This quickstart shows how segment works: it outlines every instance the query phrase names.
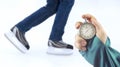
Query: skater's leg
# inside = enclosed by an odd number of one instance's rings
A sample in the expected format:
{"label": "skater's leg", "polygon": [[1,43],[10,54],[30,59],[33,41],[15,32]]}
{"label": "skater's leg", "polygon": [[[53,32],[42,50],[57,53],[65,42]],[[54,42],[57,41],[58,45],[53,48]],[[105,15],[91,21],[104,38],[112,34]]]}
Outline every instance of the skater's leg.
{"label": "skater's leg", "polygon": [[66,24],[69,14],[74,3],[74,0],[60,0],[60,2],[56,15],[54,23],[51,34],[49,39],[51,40],[55,40],[56,41],[57,40],[58,41],[62,40],[62,36],[64,32],[64,28]]}
{"label": "skater's leg", "polygon": [[51,16],[55,13],[56,13],[59,1],[58,3],[58,0],[47,0],[47,5],[41,8],[26,18],[20,22],[16,25],[19,30],[25,33],[27,31],[33,27],[41,23],[49,17]]}

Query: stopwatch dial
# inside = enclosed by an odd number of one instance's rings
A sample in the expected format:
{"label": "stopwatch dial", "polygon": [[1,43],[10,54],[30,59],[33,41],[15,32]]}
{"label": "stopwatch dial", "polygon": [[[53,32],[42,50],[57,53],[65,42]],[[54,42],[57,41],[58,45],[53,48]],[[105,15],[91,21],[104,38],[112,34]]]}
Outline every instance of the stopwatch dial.
{"label": "stopwatch dial", "polygon": [[96,30],[93,24],[89,23],[85,23],[81,25],[79,32],[81,37],[85,39],[89,39],[93,38],[96,33]]}

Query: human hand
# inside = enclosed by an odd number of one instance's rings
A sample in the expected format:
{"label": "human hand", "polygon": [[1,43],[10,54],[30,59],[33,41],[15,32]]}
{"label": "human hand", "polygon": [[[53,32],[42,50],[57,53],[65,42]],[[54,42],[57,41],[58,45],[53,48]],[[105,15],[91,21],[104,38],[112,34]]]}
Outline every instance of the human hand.
{"label": "human hand", "polygon": [[[107,37],[107,36],[103,28],[99,22],[97,21],[95,17],[89,14],[85,14],[81,16],[83,17],[82,18],[87,20],[88,22],[93,24],[95,26],[96,30],[96,36],[105,44]],[[87,44],[87,41],[81,37],[80,38],[79,34],[76,34],[75,39],[75,46],[80,50],[86,51],[84,50],[88,49],[86,48]],[[82,23],[83,22],[77,22],[75,25],[76,29],[79,29]]]}

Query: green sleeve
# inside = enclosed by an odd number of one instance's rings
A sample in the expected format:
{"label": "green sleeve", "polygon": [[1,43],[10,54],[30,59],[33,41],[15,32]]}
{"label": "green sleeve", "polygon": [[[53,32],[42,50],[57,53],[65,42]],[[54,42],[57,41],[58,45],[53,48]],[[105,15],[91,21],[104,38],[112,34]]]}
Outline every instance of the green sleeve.
{"label": "green sleeve", "polygon": [[80,51],[79,49],[79,51],[82,55],[90,64],[94,65],[94,67],[120,67],[120,53],[114,49],[110,47],[110,40],[108,37],[105,44],[104,45],[96,35],[93,39],[89,40],[87,46],[87,50],[85,51]]}

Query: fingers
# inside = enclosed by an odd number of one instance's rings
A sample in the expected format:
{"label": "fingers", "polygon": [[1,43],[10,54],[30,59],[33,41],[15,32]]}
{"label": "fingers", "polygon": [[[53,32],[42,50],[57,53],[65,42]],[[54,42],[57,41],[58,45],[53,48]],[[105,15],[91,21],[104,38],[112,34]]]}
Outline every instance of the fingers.
{"label": "fingers", "polygon": [[81,18],[86,19],[91,23],[94,22],[92,23],[96,23],[96,18],[90,14],[85,14],[81,16],[83,17]]}
{"label": "fingers", "polygon": [[79,36],[79,35],[78,33],[75,37],[75,44],[76,48],[78,48],[80,50],[85,51],[86,50],[86,46],[87,44],[86,40],[85,40]]}
{"label": "fingers", "polygon": [[[95,17],[90,14],[86,14],[82,15],[83,20],[84,19],[87,19],[88,22],[93,24],[94,25],[96,26],[94,27],[99,27],[100,24],[98,22]],[[77,22],[75,25],[76,29],[79,29],[81,24],[84,24],[81,22]]]}
{"label": "fingers", "polygon": [[75,27],[77,29],[79,29],[82,23],[83,22],[78,21],[80,22],[76,22]]}
{"label": "fingers", "polygon": [[82,15],[83,20],[84,19],[87,19],[88,22],[93,24],[95,27],[97,31],[102,28],[101,24],[97,21],[95,17],[90,14],[86,14]]}

